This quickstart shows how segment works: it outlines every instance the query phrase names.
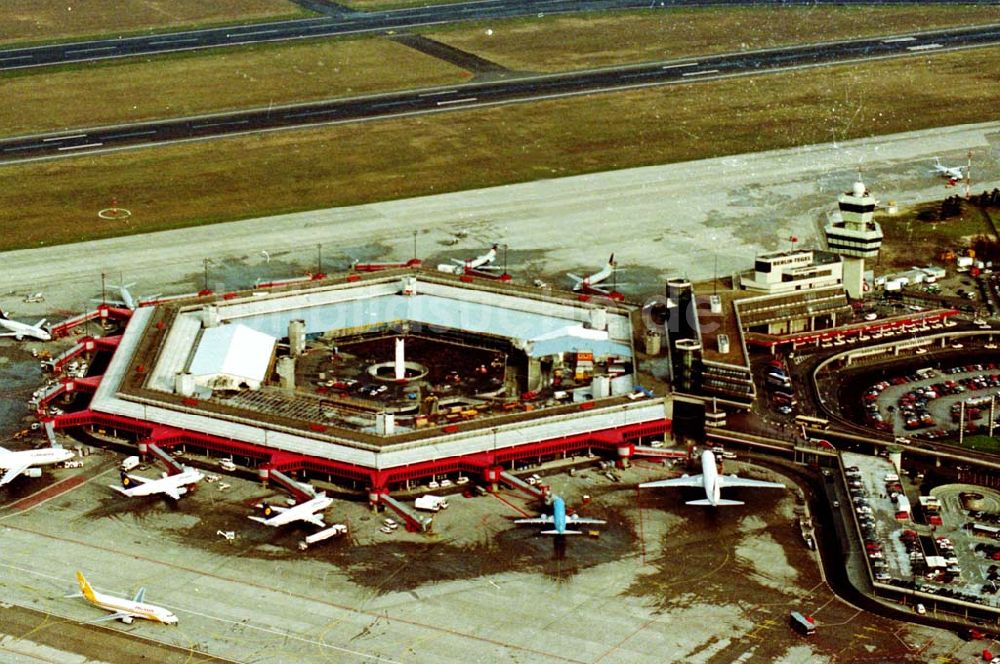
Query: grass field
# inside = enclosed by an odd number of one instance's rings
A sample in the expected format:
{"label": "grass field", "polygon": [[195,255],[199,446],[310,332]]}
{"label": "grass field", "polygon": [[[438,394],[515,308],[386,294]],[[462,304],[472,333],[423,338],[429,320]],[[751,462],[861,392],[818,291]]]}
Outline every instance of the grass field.
{"label": "grass field", "polygon": [[516,70],[549,72],[772,47],[793,43],[831,40],[923,30],[970,24],[1000,22],[1000,6],[891,6],[890,7],[853,7],[720,8],[658,10],[645,12],[609,13],[524,19],[466,24],[428,30],[427,36]]}
{"label": "grass field", "polygon": [[[986,435],[973,435],[969,436],[965,436],[963,441],[962,446],[966,448],[982,452],[995,453],[1000,453],[1000,440],[994,437],[990,437]],[[954,444],[959,444],[956,438]]]}
{"label": "grass field", "polygon": [[462,82],[469,76],[464,70],[391,41],[365,39],[268,44],[177,54],[147,61],[115,61],[50,73],[0,76],[6,104],[0,105],[0,134],[9,135],[119,123],[232,109],[373,93],[391,90]]}
{"label": "grass field", "polygon": [[313,15],[288,0],[168,0],[85,0],[79,3],[68,0],[9,0],[0,6],[0,44],[7,45],[23,42],[44,42],[102,35],[133,34],[147,31],[217,24],[239,23],[267,18],[287,18]]}
{"label": "grass field", "polygon": [[[941,126],[1000,119],[1000,48],[986,48],[967,52],[798,71],[791,73],[551,100],[545,102],[266,134],[0,168],[0,218],[4,219],[3,249],[178,227],[306,209],[346,205],[614,169],[673,162]],[[114,197],[134,214],[127,224],[99,221],[95,213]]]}
{"label": "grass field", "polygon": [[[120,123],[273,104],[282,104],[465,81],[468,76],[453,66],[410,49],[376,40],[336,40],[292,42],[190,52],[144,59],[113,60],[52,70],[21,70],[0,76],[5,102],[0,108],[0,136]],[[801,20],[780,22],[780,27],[764,27],[774,10],[743,9],[677,10],[668,13],[677,20],[665,21],[666,13],[629,13],[503,21],[496,24],[493,38],[485,39],[482,29],[457,29],[433,35],[506,63],[518,69],[562,69],[676,56],[694,49],[706,52],[739,50],[743,45],[855,36],[860,32],[901,31],[925,23],[936,25],[1000,18],[1000,8],[978,7],[921,8],[917,7],[872,8],[863,14],[855,8],[824,7],[815,9],[790,8],[785,11]]]}
{"label": "grass field", "polygon": [[[903,210],[896,216],[879,215],[878,220],[883,230],[885,240],[879,264],[899,268],[912,267],[914,255],[934,256],[947,249],[969,245],[972,239],[988,232],[989,226],[979,209],[973,206],[963,206],[963,214],[941,221],[922,221],[916,217],[923,210],[939,210],[940,203],[930,203],[913,209]],[[960,190],[956,189],[946,195],[961,194]]]}

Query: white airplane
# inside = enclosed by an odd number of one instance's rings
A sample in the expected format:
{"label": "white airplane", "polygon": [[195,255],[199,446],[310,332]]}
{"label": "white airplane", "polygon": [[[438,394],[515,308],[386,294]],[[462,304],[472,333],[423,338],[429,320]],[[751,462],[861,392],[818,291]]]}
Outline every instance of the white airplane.
{"label": "white airplane", "polygon": [[965,171],[967,167],[961,166],[950,167],[942,165],[938,157],[934,157],[934,169],[929,172],[938,174],[948,179],[951,184],[955,184],[964,177]]}
{"label": "white airplane", "polygon": [[45,325],[46,319],[43,319],[34,325],[23,323],[10,319],[4,311],[0,310],[0,327],[9,331],[0,333],[0,337],[8,337],[13,336],[19,341],[26,337],[31,337],[43,341],[47,341],[51,340],[51,334],[41,326]]}
{"label": "white airplane", "polygon": [[305,521],[321,527],[326,527],[322,517],[322,512],[333,502],[332,498],[328,498],[324,492],[320,492],[314,498],[287,508],[273,505],[265,501],[257,506],[261,509],[263,516],[248,516],[249,519],[274,527],[284,525],[296,521]]}
{"label": "white airplane", "polygon": [[134,283],[118,285],[113,288],[118,291],[121,298],[120,302],[111,302],[115,304],[120,304],[133,311],[147,301],[155,300],[159,295],[136,297],[128,289],[136,284]]}
{"label": "white airplane", "polygon": [[488,252],[475,258],[463,260],[455,259],[451,259],[456,265],[444,264],[439,264],[437,270],[443,272],[453,274],[459,274],[477,271],[501,269],[493,264],[497,257],[498,245],[494,244]]}
{"label": "white airplane", "polygon": [[160,479],[151,479],[123,472],[121,474],[121,486],[109,485],[113,489],[128,497],[138,497],[159,494],[164,494],[175,500],[179,499],[181,495],[188,492],[187,485],[193,485],[204,478],[204,474],[197,470],[186,466],[183,472],[173,475],[164,474]]}
{"label": "white airplane", "polygon": [[21,451],[11,451],[0,447],[0,468],[6,471],[0,479],[0,486],[7,484],[30,467],[64,462],[73,458],[74,452],[65,448],[55,447]]}
{"label": "white airplane", "polygon": [[114,613],[89,622],[95,623],[118,619],[124,623],[131,624],[136,617],[166,624],[178,624],[177,616],[165,608],[143,602],[146,588],[140,588],[132,600],[107,595],[94,590],[84,576],[81,571],[77,571],[76,576],[81,592],[72,596],[76,597],[81,596],[93,605]]}
{"label": "white airplane", "polygon": [[706,495],[706,499],[687,501],[687,505],[713,506],[742,505],[742,501],[722,499],[720,495],[722,488],[733,487],[764,488],[786,488],[784,484],[780,483],[740,478],[735,475],[726,476],[718,474],[715,456],[711,451],[704,451],[701,456],[702,468],[702,474],[693,476],[685,475],[680,478],[649,482],[640,484],[638,488],[673,487],[703,487]]}
{"label": "white airplane", "polygon": [[614,254],[612,253],[607,264],[599,271],[583,278],[571,273],[566,273],[575,283],[572,290],[588,293],[598,293],[606,295],[610,294],[609,290],[597,287],[600,284],[605,281],[614,274],[617,270],[616,264],[614,260]]}
{"label": "white airplane", "polygon": [[566,529],[567,524],[576,525],[601,525],[606,523],[604,520],[580,517],[576,515],[567,516],[564,499],[556,495],[553,500],[553,516],[543,515],[537,518],[517,519],[515,524],[550,525],[555,527],[553,529],[540,531],[544,535],[581,535],[583,531]]}

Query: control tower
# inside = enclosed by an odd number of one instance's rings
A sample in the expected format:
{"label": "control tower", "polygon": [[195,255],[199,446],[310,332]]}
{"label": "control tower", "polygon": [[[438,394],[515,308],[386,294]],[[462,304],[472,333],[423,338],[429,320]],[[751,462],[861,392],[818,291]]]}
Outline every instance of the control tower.
{"label": "control tower", "polygon": [[860,178],[853,186],[852,190],[843,194],[838,197],[840,219],[833,218],[824,228],[829,251],[841,255],[844,261],[843,278],[844,287],[850,297],[854,299],[863,297],[864,259],[877,256],[883,239],[883,233],[878,223],[872,219],[877,202],[867,190]]}

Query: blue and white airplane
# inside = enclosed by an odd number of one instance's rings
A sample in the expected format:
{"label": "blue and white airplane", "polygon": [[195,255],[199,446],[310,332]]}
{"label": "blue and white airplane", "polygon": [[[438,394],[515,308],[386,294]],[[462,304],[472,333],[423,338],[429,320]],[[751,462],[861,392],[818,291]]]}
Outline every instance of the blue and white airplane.
{"label": "blue and white airplane", "polygon": [[601,525],[607,523],[603,520],[587,518],[582,518],[574,514],[567,516],[564,499],[556,495],[553,499],[553,516],[543,515],[536,518],[520,519],[516,520],[515,524],[552,525],[553,529],[540,531],[544,535],[581,535],[583,531],[567,529],[567,524],[576,525]]}
{"label": "blue and white airplane", "polygon": [[786,488],[784,484],[780,483],[740,478],[735,475],[726,476],[718,473],[715,455],[710,451],[706,450],[701,454],[702,474],[691,476],[686,474],[679,478],[649,482],[640,484],[638,488],[675,487],[703,487],[707,498],[698,500],[687,501],[687,505],[718,506],[744,505],[743,501],[721,499],[721,488],[732,487],[765,488]]}

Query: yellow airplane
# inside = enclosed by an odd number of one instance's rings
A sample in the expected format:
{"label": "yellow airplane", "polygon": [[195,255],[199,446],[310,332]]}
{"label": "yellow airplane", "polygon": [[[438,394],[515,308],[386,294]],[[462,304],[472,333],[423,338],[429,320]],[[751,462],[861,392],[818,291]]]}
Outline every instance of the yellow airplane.
{"label": "yellow airplane", "polygon": [[91,586],[79,569],[76,576],[83,597],[92,604],[106,610],[114,612],[112,614],[92,621],[94,623],[117,619],[127,624],[131,624],[135,618],[139,618],[169,624],[178,624],[178,617],[167,609],[143,602],[145,588],[140,588],[132,600],[120,598],[97,592]]}

